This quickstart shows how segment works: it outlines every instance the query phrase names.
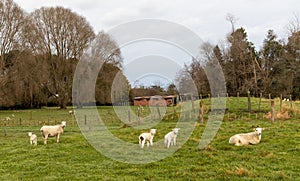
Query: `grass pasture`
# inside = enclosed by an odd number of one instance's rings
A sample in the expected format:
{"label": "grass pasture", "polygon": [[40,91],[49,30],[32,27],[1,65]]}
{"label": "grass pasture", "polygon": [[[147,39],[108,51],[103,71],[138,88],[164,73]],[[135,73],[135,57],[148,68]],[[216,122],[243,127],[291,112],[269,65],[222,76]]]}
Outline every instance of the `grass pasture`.
{"label": "grass pasture", "polygon": [[[229,107],[229,112],[224,115],[224,120],[216,136],[207,148],[203,150],[198,149],[200,139],[206,124],[198,124],[186,143],[176,152],[163,160],[146,164],[127,164],[105,157],[94,149],[85,139],[72,116],[65,110],[50,109],[15,111],[0,111],[0,118],[14,114],[16,123],[5,127],[7,135],[4,137],[4,127],[2,123],[0,129],[0,180],[267,180],[300,180],[300,117],[298,113],[288,120],[277,120],[273,123],[268,120],[254,114],[257,113],[256,106],[253,106],[253,113],[242,116],[243,112],[236,107],[245,108],[247,103],[241,98],[238,107],[234,98],[226,102]],[[106,120],[105,124],[114,135],[128,142],[137,143],[137,137],[142,131],[129,126],[125,127],[116,119],[112,107],[99,107],[99,112]],[[229,137],[236,133],[249,132],[255,124],[267,128],[263,133],[261,144],[239,147],[227,144]],[[52,123],[67,120],[66,132],[61,136],[60,143],[56,144],[54,138],[48,138],[48,145],[43,145],[42,138],[39,133],[40,125],[43,121],[47,124],[48,120]],[[163,139],[165,133],[164,128],[171,129],[177,122],[169,116],[157,125],[158,132],[153,141]],[[38,135],[38,145],[32,147],[29,143],[28,131],[32,131]],[[262,113],[268,111],[268,100],[264,100],[265,104],[261,108]],[[145,158],[152,148],[145,148]],[[24,126],[18,125],[20,117]],[[209,100],[204,100],[205,104],[209,107]],[[173,112],[173,108],[167,111]],[[300,106],[295,103],[294,107]],[[256,98],[253,103],[257,103]],[[180,140],[180,131],[178,137]]]}

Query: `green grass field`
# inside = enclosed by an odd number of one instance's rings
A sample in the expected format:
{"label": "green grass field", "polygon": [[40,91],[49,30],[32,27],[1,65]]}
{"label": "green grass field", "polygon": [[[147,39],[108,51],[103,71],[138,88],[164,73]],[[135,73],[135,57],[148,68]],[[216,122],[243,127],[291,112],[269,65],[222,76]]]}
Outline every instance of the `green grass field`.
{"label": "green grass field", "polygon": [[[245,117],[227,118],[227,114],[224,115],[224,120],[216,136],[206,149],[199,151],[199,143],[206,124],[198,124],[186,143],[173,154],[162,160],[145,164],[131,164],[120,162],[104,156],[95,150],[85,139],[75,121],[74,117],[68,114],[68,110],[59,110],[46,108],[38,110],[8,111],[0,111],[1,118],[14,114],[14,123],[5,127],[6,136],[4,136],[4,126],[2,121],[0,131],[0,180],[267,180],[300,180],[300,117],[297,113],[290,120],[277,120],[273,123],[259,116],[255,117],[256,109],[254,105],[252,115],[245,113]],[[107,127],[115,136],[125,141],[137,144],[135,149],[140,149],[137,142],[138,135],[144,131],[127,126],[117,120],[112,107],[101,107],[97,109],[104,119]],[[262,141],[257,145],[238,147],[228,144],[228,139],[236,133],[249,132],[256,124],[266,128],[262,136]],[[48,138],[48,145],[43,145],[42,138],[39,132],[40,126],[43,122],[57,123],[63,120],[67,120],[67,126],[59,144],[55,143],[55,138]],[[154,142],[163,138],[166,132],[176,124],[176,120],[172,120],[171,116],[166,116],[157,126],[158,131],[154,138]],[[242,111],[238,110],[235,99],[231,98],[226,102],[229,107],[229,115],[240,115]],[[38,146],[29,145],[28,131],[32,131],[38,135]],[[151,152],[152,148],[145,148],[143,152],[145,157]],[[245,108],[246,102],[242,98],[238,107]],[[261,112],[268,112],[268,107],[266,102],[262,107]],[[209,101],[205,100],[205,104],[209,106]],[[22,124],[18,125],[21,117]],[[174,110],[170,107],[169,113]],[[252,102],[257,104],[257,99]],[[295,103],[294,107],[300,106]],[[178,137],[180,141],[180,131]]]}

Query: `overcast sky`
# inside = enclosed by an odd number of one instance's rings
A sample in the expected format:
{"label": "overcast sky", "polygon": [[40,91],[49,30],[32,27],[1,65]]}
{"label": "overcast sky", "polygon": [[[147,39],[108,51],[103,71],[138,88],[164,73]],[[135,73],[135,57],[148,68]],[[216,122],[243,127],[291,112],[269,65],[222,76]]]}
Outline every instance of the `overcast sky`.
{"label": "overcast sky", "polygon": [[220,0],[134,0],[127,1],[117,0],[27,0],[15,0],[16,3],[29,13],[43,6],[63,6],[71,9],[77,13],[85,17],[97,33],[101,30],[107,31],[111,28],[119,24],[139,19],[150,18],[160,19],[172,21],[186,26],[197,33],[203,40],[215,43],[225,39],[226,34],[230,31],[231,27],[229,23],[225,18],[227,13],[232,13],[238,20],[235,27],[244,27],[248,33],[249,38],[259,49],[268,29],[274,29],[280,38],[285,38],[287,33],[286,27],[293,18],[294,14],[299,13],[300,1],[296,0],[230,0],[226,1]]}
{"label": "overcast sky", "polygon": [[118,0],[14,0],[18,5],[26,11],[31,12],[43,6],[61,6],[69,8],[78,14],[86,18],[96,33],[102,30],[107,31],[123,23],[141,19],[159,19],[171,21],[185,26],[193,31],[204,41],[209,41],[214,44],[222,42],[226,39],[226,35],[231,31],[231,25],[226,19],[226,14],[230,13],[239,19],[236,23],[236,28],[240,27],[244,27],[248,34],[249,40],[255,44],[257,50],[259,50],[266,35],[267,30],[273,29],[280,39],[287,37],[287,26],[297,13],[299,15],[300,0],[230,0],[226,1],[220,0],[132,0],[128,1]]}

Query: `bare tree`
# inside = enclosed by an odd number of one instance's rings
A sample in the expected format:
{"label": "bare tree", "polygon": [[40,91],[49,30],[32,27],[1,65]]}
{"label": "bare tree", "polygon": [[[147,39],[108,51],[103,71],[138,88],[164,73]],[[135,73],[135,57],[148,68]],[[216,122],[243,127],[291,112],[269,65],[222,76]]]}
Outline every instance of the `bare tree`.
{"label": "bare tree", "polygon": [[287,25],[287,28],[290,35],[292,35],[292,34],[300,31],[300,17],[298,13],[295,13],[294,15],[294,19],[290,21],[289,25]]}
{"label": "bare tree", "polygon": [[24,13],[20,7],[11,0],[0,0],[0,48],[1,64],[3,67],[5,56],[3,56],[13,49],[15,45],[19,42],[21,26],[23,25],[24,19]]}
{"label": "bare tree", "polygon": [[238,20],[238,18],[236,18],[233,14],[227,13],[226,16],[226,20],[230,22],[232,29],[232,34],[235,30],[235,24]]}
{"label": "bare tree", "polygon": [[77,62],[82,55],[83,51],[94,37],[94,33],[87,20],[68,9],[61,7],[53,7],[47,8],[43,7],[30,14],[24,34],[27,40],[26,45],[37,55],[43,55],[48,64],[49,80],[45,83],[52,98],[56,98],[61,108],[66,108],[66,104],[70,102],[71,96],[73,73]]}
{"label": "bare tree", "polygon": [[[76,70],[74,86],[73,93],[73,101],[79,108],[85,103],[89,103],[93,102],[96,98],[97,103],[104,104],[111,104],[112,102],[111,96],[117,96],[115,101],[120,98],[123,93],[119,92],[113,92],[112,87],[114,82],[115,89],[120,90],[119,86],[123,88],[127,84],[128,86],[129,84],[125,77],[123,77],[122,70],[122,59],[120,50],[116,42],[107,34],[103,32],[99,32],[89,46],[89,48],[85,51],[79,64]],[[123,90],[129,92],[129,86]],[[115,83],[122,80],[122,84]]]}
{"label": "bare tree", "polygon": [[9,101],[7,96],[4,96],[7,94],[5,89],[7,82],[8,78],[9,66],[7,61],[8,53],[14,49],[17,45],[19,43],[21,26],[23,25],[24,15],[24,13],[22,9],[16,4],[11,0],[0,0],[0,102],[5,103]]}

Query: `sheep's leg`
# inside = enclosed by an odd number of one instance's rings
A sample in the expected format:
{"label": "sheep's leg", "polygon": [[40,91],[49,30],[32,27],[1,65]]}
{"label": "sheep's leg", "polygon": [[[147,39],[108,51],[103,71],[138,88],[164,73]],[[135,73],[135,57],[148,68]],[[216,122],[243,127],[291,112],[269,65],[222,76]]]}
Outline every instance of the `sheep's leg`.
{"label": "sheep's leg", "polygon": [[144,148],[145,140],[142,140],[141,143],[141,148]]}
{"label": "sheep's leg", "polygon": [[59,143],[59,140],[60,134],[57,134],[56,138],[56,142]]}
{"label": "sheep's leg", "polygon": [[169,148],[171,143],[171,142],[168,138],[167,144],[167,148]]}
{"label": "sheep's leg", "polygon": [[30,144],[32,145],[32,140],[30,140]]}
{"label": "sheep's leg", "polygon": [[48,135],[44,135],[43,140],[44,140],[44,144],[47,144],[47,141]]}
{"label": "sheep's leg", "polygon": [[151,138],[150,143],[151,147],[153,144],[153,140]]}
{"label": "sheep's leg", "polygon": [[173,145],[176,146],[176,136],[173,140]]}

